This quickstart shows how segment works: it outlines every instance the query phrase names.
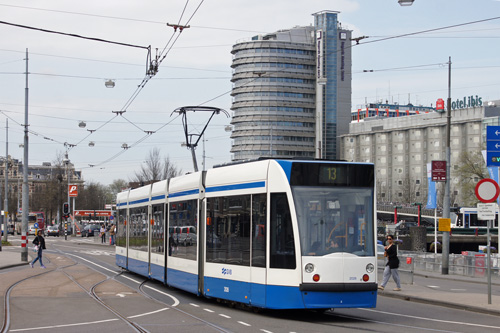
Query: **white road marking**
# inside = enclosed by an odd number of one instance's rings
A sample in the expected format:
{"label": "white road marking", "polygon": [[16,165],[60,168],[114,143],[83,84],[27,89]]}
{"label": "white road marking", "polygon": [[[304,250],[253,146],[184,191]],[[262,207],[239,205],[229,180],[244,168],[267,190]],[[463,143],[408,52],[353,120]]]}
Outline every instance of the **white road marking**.
{"label": "white road marking", "polygon": [[87,262],[105,270],[114,273],[116,273],[116,271],[109,269],[101,265],[95,263],[91,261],[76,255],[68,253],[65,254],[72,256],[73,256]]}
{"label": "white road marking", "polygon": [[199,307],[199,305],[193,303],[189,303],[190,305],[195,307]]}
{"label": "white road marking", "polygon": [[464,322],[452,321],[438,319],[428,318],[416,316],[400,314],[389,312],[363,308],[359,308],[359,310],[380,313],[395,316],[406,317],[416,319],[429,321],[436,322],[453,324],[469,326],[486,328],[490,328],[498,330],[500,328],[497,326],[493,326],[478,324]]}
{"label": "white road marking", "polygon": [[272,331],[264,330],[266,329],[261,329],[259,330],[265,333],[274,333]]}
{"label": "white road marking", "polygon": [[250,327],[251,325],[247,323],[241,321],[237,321],[237,323],[242,324],[242,325]]}
{"label": "white road marking", "polygon": [[[57,325],[41,327],[28,328],[18,329],[9,330],[9,332],[16,332],[27,331],[36,330],[51,329],[58,328],[71,327],[87,325],[99,324],[109,322],[117,321],[120,320],[116,318],[114,319],[108,319],[99,321],[87,322],[75,323],[73,324]],[[163,308],[158,310],[146,313],[136,315],[127,317],[129,319],[131,319],[145,316],[158,313],[170,309],[168,308]]]}
{"label": "white road marking", "polygon": [[72,327],[77,326],[88,325],[99,324],[109,322],[118,321],[119,319],[115,318],[117,319],[110,319],[98,321],[88,322],[76,323],[72,324],[58,325],[48,326],[42,327],[38,327],[19,329],[12,329],[8,331],[10,332],[14,332],[27,331],[36,330],[51,329],[55,328]]}
{"label": "white road marking", "polygon": [[210,313],[214,313],[214,311],[210,309],[205,308],[202,310],[209,312]]}
{"label": "white road marking", "polygon": [[180,303],[178,299],[171,295],[167,293],[161,291],[155,288],[145,285],[144,287],[152,290],[156,292],[171,298],[174,302],[175,303],[172,305],[170,306],[174,307],[178,306]]}
{"label": "white road marking", "polygon": [[467,291],[467,289],[450,289],[450,291]]}
{"label": "white road marking", "polygon": [[438,289],[441,287],[437,286],[428,285],[427,287],[429,288]]}
{"label": "white road marking", "polygon": [[169,309],[170,308],[164,308],[154,311],[142,314],[134,315],[136,316],[130,316],[126,318],[131,319],[139,317],[146,316],[151,314],[155,314]]}
{"label": "white road marking", "polygon": [[227,319],[231,319],[231,317],[227,315],[223,314],[220,314],[218,315]]}
{"label": "white road marking", "polygon": [[[171,306],[174,307],[180,304],[179,300],[175,298],[175,297],[171,295],[161,291],[155,288],[145,285],[144,287],[145,287],[163,295],[170,297],[174,302],[175,303]],[[92,262],[92,261],[86,259],[79,256],[67,253],[67,254],[75,257],[92,264],[94,265],[110,272],[116,273],[117,272],[107,268]],[[141,284],[141,282],[131,278],[124,275],[121,276],[137,284]]]}

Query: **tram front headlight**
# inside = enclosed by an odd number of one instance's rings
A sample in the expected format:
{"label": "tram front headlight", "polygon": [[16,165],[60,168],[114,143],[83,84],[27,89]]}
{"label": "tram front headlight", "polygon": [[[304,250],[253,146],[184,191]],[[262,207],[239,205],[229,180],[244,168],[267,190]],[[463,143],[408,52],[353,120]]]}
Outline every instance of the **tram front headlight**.
{"label": "tram front headlight", "polygon": [[371,263],[369,263],[368,265],[367,263],[366,270],[368,273],[372,273],[374,270],[375,266]]}
{"label": "tram front headlight", "polygon": [[305,268],[305,272],[307,273],[311,273],[313,272],[315,267],[314,268],[314,264],[310,263],[309,263],[307,264],[306,264]]}

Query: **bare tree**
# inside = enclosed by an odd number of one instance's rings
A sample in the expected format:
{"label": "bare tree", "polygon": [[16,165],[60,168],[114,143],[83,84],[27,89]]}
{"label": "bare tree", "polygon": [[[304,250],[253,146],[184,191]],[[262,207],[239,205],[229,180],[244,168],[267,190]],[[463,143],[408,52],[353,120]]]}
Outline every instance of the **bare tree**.
{"label": "bare tree", "polygon": [[128,184],[128,182],[122,179],[115,179],[117,180],[113,180],[112,184],[108,185],[109,190],[114,198],[116,195],[125,189],[129,187]]}
{"label": "bare tree", "polygon": [[163,166],[163,178],[161,179],[168,179],[181,175],[182,171],[182,170],[177,168],[177,166],[170,161],[169,157],[168,157],[164,159]]}
{"label": "bare tree", "polygon": [[144,164],[141,165],[141,169],[135,172],[134,176],[132,177],[132,181],[140,183],[153,182],[174,177],[181,174],[181,170],[176,167],[170,160],[169,157],[166,158],[162,161],[160,153],[160,149],[154,147],[149,153]]}

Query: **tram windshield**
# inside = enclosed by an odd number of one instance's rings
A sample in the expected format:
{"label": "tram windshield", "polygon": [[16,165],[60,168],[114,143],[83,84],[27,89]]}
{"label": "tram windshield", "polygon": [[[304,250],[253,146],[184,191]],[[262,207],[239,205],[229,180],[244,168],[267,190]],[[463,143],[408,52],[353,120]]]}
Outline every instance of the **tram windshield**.
{"label": "tram windshield", "polygon": [[375,256],[373,221],[373,189],[369,188],[346,187],[340,186],[331,187],[319,186],[294,186],[292,190],[296,207],[302,253],[303,256],[322,256],[338,252],[349,253],[360,256]]}

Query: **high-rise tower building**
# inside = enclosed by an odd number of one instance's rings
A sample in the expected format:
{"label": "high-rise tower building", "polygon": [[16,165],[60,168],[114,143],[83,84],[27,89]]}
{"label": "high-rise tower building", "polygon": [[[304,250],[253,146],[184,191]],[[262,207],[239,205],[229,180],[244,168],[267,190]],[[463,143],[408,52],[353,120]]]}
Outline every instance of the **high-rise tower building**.
{"label": "high-rise tower building", "polygon": [[337,21],[337,12],[326,11],[315,14],[315,26],[299,27],[254,37],[248,41],[238,43],[233,46],[233,76],[232,133],[233,144],[232,146],[233,160],[242,160],[266,157],[290,158],[295,157],[317,157],[333,159],[338,158],[339,151],[338,136],[347,133],[350,119],[351,77],[350,31],[342,29]]}

